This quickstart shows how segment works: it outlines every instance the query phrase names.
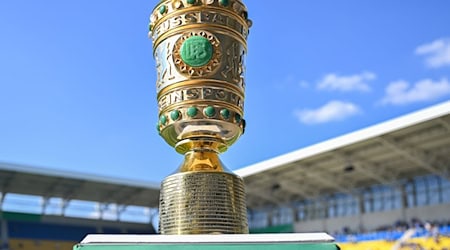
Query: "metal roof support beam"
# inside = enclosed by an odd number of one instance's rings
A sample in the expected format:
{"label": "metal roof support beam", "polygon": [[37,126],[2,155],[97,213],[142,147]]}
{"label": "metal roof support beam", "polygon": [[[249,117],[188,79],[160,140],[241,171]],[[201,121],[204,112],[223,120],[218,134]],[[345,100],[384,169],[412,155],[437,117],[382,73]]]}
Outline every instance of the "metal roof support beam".
{"label": "metal roof support beam", "polygon": [[48,185],[45,190],[44,193],[45,194],[54,194],[56,190],[57,190],[59,185],[63,183],[63,179],[61,178],[57,178],[56,180],[49,184]]}
{"label": "metal roof support beam", "polygon": [[379,169],[379,167],[373,164],[369,163],[368,162],[368,161],[361,158],[356,158],[350,154],[345,154],[337,152],[336,151],[333,155],[333,156],[344,162],[348,162],[348,164],[351,164],[356,167],[355,170],[356,171],[378,182],[383,184],[387,184],[391,182],[393,178],[388,178],[376,171],[373,170],[375,169]]}
{"label": "metal roof support beam", "polygon": [[[374,164],[362,163],[358,161],[354,163],[356,167],[356,171],[382,184],[383,184],[387,185],[391,183],[396,179],[392,177],[387,177],[383,174],[378,173],[373,169],[379,169],[379,167]],[[392,173],[391,171],[391,176],[393,176]]]}
{"label": "metal roof support beam", "polygon": [[304,185],[299,185],[296,183],[285,179],[281,181],[280,180],[281,189],[284,190],[285,190],[293,194],[299,194],[303,197],[309,199],[313,199],[316,195],[318,193],[312,193],[310,189],[305,187]]}
{"label": "metal roof support beam", "polygon": [[126,204],[130,203],[145,191],[145,189],[140,189],[131,191],[130,192],[129,194],[126,194],[121,197],[117,198],[117,201],[122,204]]}
{"label": "metal roof support beam", "polygon": [[439,125],[440,124],[449,131],[450,131],[450,123],[441,118],[436,120],[438,121]]}
{"label": "metal roof support beam", "polygon": [[127,205],[121,205],[117,204],[116,207],[117,205],[116,214],[116,221],[120,221],[120,218],[123,212],[127,209]]}
{"label": "metal roof support beam", "polygon": [[107,210],[109,204],[107,203],[98,202],[97,208],[98,216],[99,218],[97,219],[103,220],[104,218],[105,211]]}
{"label": "metal roof support beam", "polygon": [[42,201],[41,212],[42,214],[46,214],[46,211],[48,206],[50,202],[50,198],[48,197],[42,197]]}
{"label": "metal roof support beam", "polygon": [[3,211],[3,203],[6,196],[6,193],[3,191],[1,191],[0,194],[0,211]]}
{"label": "metal roof support beam", "polygon": [[268,227],[273,226],[273,210],[269,210],[267,213],[267,219],[266,217],[267,223],[267,225]]}
{"label": "metal roof support beam", "polygon": [[429,171],[430,172],[437,175],[444,176],[447,178],[449,177],[447,174],[440,169],[435,167],[424,158],[426,158],[423,153],[422,153],[418,150],[410,146],[401,145],[393,140],[386,137],[381,137],[377,138],[382,144],[389,147],[394,150],[398,153],[400,154],[408,160],[416,164],[422,168]]}
{"label": "metal roof support beam", "polygon": [[66,210],[68,206],[69,205],[71,200],[67,199],[62,199],[61,202],[60,206],[61,212],[61,216],[65,216],[66,212]]}
{"label": "metal roof support beam", "polygon": [[6,192],[6,193],[8,192],[10,187],[13,182],[14,179],[17,174],[18,173],[12,172],[14,173],[9,173],[6,178],[2,178],[2,180],[3,184],[0,186],[0,190],[3,192],[1,193]]}
{"label": "metal roof support beam", "polygon": [[351,190],[347,188],[344,187],[345,185],[339,181],[336,177],[337,176],[329,176],[322,174],[320,174],[308,172],[306,173],[305,173],[307,178],[311,178],[325,186],[327,186],[335,189],[343,193],[347,193],[351,192]]}
{"label": "metal roof support beam", "polygon": [[404,183],[400,183],[395,187],[400,191],[401,197],[401,208],[402,220],[406,221],[407,217],[406,216],[406,210],[408,206],[408,199],[406,191],[406,188]]}
{"label": "metal roof support beam", "polygon": [[360,216],[359,215],[360,219],[362,215],[366,213],[364,202],[364,197],[363,192],[360,191],[354,194],[354,196],[356,196],[358,204],[358,213]]}
{"label": "metal roof support beam", "polygon": [[100,198],[100,200],[113,201],[117,201],[117,197],[116,199],[118,193],[119,195],[124,188],[125,187],[120,186],[114,189],[104,193]]}
{"label": "metal roof support beam", "polygon": [[157,215],[158,217],[159,212],[159,208],[147,208],[145,209],[149,209],[149,223],[152,224],[153,220]]}
{"label": "metal roof support beam", "polygon": [[81,181],[77,186],[73,186],[64,193],[61,198],[64,200],[70,201],[76,194],[77,190],[78,190],[82,189],[85,184],[86,186],[87,181]]}
{"label": "metal roof support beam", "polygon": [[292,219],[294,223],[299,221],[300,220],[299,215],[299,209],[295,206],[292,205],[288,207],[291,209],[292,215]]}
{"label": "metal roof support beam", "polygon": [[0,249],[4,250],[9,249],[8,247],[9,237],[8,232],[9,232],[8,228],[8,224],[6,220],[0,218]]}

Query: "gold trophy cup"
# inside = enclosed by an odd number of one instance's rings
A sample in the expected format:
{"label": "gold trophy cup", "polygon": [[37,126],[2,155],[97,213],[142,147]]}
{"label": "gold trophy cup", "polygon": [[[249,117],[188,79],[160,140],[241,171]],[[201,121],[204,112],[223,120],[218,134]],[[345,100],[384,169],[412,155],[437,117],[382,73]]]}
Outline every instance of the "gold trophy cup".
{"label": "gold trophy cup", "polygon": [[168,144],[184,155],[185,159],[175,173],[164,179],[161,185],[159,230],[161,234],[175,234],[248,233],[248,227],[243,180],[225,167],[218,157],[219,153],[226,151],[244,132],[245,122],[243,118],[244,98],[244,59],[247,49],[246,41],[251,23],[247,16],[247,9],[240,0],[164,0],[159,2],[151,14],[149,35],[153,41],[153,50],[157,71],[157,97],[159,112],[158,131]]}

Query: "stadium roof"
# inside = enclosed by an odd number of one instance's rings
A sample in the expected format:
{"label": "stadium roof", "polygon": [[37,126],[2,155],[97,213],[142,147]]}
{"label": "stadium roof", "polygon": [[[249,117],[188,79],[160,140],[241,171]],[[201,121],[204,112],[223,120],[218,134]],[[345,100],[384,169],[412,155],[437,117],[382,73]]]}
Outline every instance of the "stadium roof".
{"label": "stadium roof", "polygon": [[267,207],[286,204],[290,202],[311,199],[330,194],[341,193],[351,193],[358,189],[378,184],[390,184],[396,181],[429,174],[435,174],[449,179],[450,173],[450,100],[437,105],[345,135],[252,165],[235,172],[245,179],[247,195],[247,204],[249,208]]}
{"label": "stadium roof", "polygon": [[159,203],[159,184],[155,184],[147,182],[143,182],[98,176],[94,176],[89,174],[74,173],[54,170],[0,162],[0,192],[42,196],[45,197],[56,197],[68,200],[77,200],[92,201],[106,203],[113,203],[123,205],[132,205],[150,207],[157,207]]}

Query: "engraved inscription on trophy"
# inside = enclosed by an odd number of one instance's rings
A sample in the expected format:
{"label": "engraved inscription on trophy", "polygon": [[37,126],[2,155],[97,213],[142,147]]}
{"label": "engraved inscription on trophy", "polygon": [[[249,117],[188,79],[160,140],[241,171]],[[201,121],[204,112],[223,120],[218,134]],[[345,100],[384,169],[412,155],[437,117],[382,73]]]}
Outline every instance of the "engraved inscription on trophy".
{"label": "engraved inscription on trophy", "polygon": [[233,43],[230,48],[229,47],[226,51],[226,57],[227,63],[225,69],[221,73],[224,78],[229,79],[243,87],[243,75],[244,71],[243,67],[244,53],[245,53],[241,48],[238,43]]}
{"label": "engraved inscription on trophy", "polygon": [[163,69],[162,68],[162,63],[157,49],[155,52],[155,59],[157,74],[157,78],[156,82],[158,90],[161,84],[162,84],[162,80],[161,77]]}
{"label": "engraved inscription on trophy", "polygon": [[172,62],[171,60],[172,56],[171,51],[171,47],[170,43],[167,43],[166,50],[166,58],[167,62],[165,70],[162,76],[163,81],[166,80],[172,80],[176,77],[172,74]]}
{"label": "engraved inscription on trophy", "polygon": [[243,110],[243,97],[233,92],[224,89],[208,87],[197,87],[195,88],[187,88],[176,90],[169,92],[161,97],[158,101],[159,110],[161,111],[170,106],[184,101],[200,99],[205,100],[217,100],[226,102],[237,106]]}
{"label": "engraved inscription on trophy", "polygon": [[200,23],[208,23],[224,25],[241,34],[244,39],[247,39],[248,35],[248,29],[238,21],[235,17],[221,14],[216,12],[208,11],[197,11],[179,15],[166,20],[156,27],[152,35],[152,39],[155,41],[164,33],[171,29],[179,27],[186,25]]}

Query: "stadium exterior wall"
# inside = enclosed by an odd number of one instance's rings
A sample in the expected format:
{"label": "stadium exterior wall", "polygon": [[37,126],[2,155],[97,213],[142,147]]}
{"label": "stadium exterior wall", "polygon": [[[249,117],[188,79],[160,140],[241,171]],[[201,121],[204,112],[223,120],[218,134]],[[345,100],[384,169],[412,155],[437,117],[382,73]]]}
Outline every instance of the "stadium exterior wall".
{"label": "stadium exterior wall", "polygon": [[343,227],[347,227],[354,231],[360,231],[361,229],[371,231],[383,226],[390,225],[399,220],[410,221],[415,218],[425,221],[433,221],[448,220],[450,208],[450,204],[439,204],[439,205],[416,207],[410,208],[403,210],[396,210],[380,212],[368,213],[367,214],[325,219],[299,222],[294,224],[294,229],[297,233],[326,231],[331,233],[341,231]]}

